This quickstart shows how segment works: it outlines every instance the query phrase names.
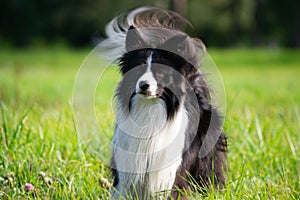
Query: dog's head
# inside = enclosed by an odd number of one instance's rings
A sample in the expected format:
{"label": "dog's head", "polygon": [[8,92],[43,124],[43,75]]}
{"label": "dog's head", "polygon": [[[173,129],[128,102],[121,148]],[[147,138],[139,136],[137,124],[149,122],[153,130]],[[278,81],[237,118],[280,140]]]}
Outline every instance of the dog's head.
{"label": "dog's head", "polygon": [[[168,112],[168,116],[171,117],[176,111],[186,92],[188,81],[190,76],[197,72],[197,68],[191,63],[195,60],[190,60],[186,59],[190,58],[194,59],[195,56],[190,54],[192,50],[191,45],[193,45],[192,40],[185,34],[181,32],[174,34],[174,32],[169,36],[165,30],[157,29],[153,29],[139,30],[131,26],[127,32],[126,41],[126,52],[120,59],[120,69],[123,75],[123,78],[119,86],[119,96],[124,102],[123,106],[127,103],[130,109],[131,103],[131,99],[135,97],[146,99],[150,101],[154,101],[157,99],[164,99]],[[186,53],[190,55],[186,58],[185,57]],[[149,38],[149,32],[153,35]],[[145,35],[144,39],[142,35]],[[156,38],[153,37],[154,34]]]}

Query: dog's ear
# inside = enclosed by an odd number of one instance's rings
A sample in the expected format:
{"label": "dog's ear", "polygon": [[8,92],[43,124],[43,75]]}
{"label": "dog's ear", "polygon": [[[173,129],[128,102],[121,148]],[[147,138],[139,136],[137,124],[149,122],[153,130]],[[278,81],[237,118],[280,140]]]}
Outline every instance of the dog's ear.
{"label": "dog's ear", "polygon": [[166,40],[160,47],[161,49],[172,52],[178,54],[178,53],[180,54],[185,50],[186,46],[187,45],[185,41],[187,38],[187,36],[185,35],[176,35]]}
{"label": "dog's ear", "polygon": [[146,44],[144,40],[142,38],[140,34],[137,29],[133,26],[130,26],[127,32],[126,39],[126,48],[127,52],[138,49],[145,48],[146,48]]}

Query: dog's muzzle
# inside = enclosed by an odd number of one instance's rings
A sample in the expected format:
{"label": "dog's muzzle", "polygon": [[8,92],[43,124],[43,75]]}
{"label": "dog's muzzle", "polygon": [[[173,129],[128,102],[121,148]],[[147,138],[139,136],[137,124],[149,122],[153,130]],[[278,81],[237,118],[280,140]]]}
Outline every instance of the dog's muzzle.
{"label": "dog's muzzle", "polygon": [[138,85],[136,89],[136,93],[145,97],[149,99],[152,98],[157,98],[159,95],[157,91],[157,83],[155,82],[144,81],[140,81],[139,80]]}

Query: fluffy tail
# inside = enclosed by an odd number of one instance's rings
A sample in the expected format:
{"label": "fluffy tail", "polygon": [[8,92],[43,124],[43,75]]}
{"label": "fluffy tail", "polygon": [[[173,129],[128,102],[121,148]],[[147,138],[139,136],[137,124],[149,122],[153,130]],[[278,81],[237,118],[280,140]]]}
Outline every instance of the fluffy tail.
{"label": "fluffy tail", "polygon": [[117,17],[110,21],[106,27],[105,31],[107,36],[109,37],[117,35],[126,33],[129,27],[133,26],[137,28],[143,28],[150,27],[165,28],[179,31],[185,24],[191,25],[189,21],[177,13],[172,11],[154,7],[140,7],[126,14],[121,15]]}
{"label": "fluffy tail", "polygon": [[[127,32],[130,26],[134,26],[135,28],[139,29],[139,33],[142,37],[145,42],[149,44],[155,48],[158,46],[160,46],[156,44],[162,44],[170,38],[179,35],[186,35],[187,37],[187,49],[181,56],[188,59],[195,66],[200,66],[200,58],[202,54],[206,51],[205,47],[201,40],[194,38],[189,38],[186,34],[183,30],[186,25],[192,26],[189,21],[177,13],[172,11],[159,8],[155,7],[140,7],[128,13],[120,15],[116,17],[107,24],[105,31],[108,38],[101,43],[102,50],[104,50],[104,58],[115,60],[126,52],[126,46],[125,48]],[[176,54],[176,49],[163,49],[173,52],[173,50]]]}

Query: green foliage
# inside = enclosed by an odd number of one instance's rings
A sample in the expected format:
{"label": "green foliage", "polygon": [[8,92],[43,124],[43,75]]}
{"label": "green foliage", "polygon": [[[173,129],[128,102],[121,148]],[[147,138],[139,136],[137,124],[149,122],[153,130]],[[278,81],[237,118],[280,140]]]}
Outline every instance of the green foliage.
{"label": "green foliage", "polygon": [[[79,145],[73,120],[71,102],[73,86],[77,71],[82,61],[88,55],[88,50],[73,50],[62,48],[45,49],[9,50],[0,52],[0,199],[107,199],[109,194],[110,177],[108,168],[98,155],[91,153],[85,146]],[[300,199],[300,157],[299,153],[300,143],[299,137],[300,121],[300,103],[299,78],[300,68],[299,51],[272,51],[265,49],[250,50],[246,49],[239,49],[219,50],[211,50],[211,55],[218,66],[224,81],[227,97],[227,108],[225,130],[229,138],[228,168],[227,183],[224,189],[220,191],[211,189],[206,196],[196,193],[189,193],[191,199]],[[97,114],[100,118],[103,134],[110,138],[113,132],[114,120],[111,109],[111,101],[112,91],[119,77],[116,68],[113,67],[106,71],[103,78],[100,82],[102,86],[97,93]],[[25,190],[25,183],[31,183],[36,189],[29,191]],[[103,150],[99,155],[108,157]]]}
{"label": "green foliage", "polygon": [[[108,21],[119,14],[140,6],[147,5],[152,5],[164,8],[174,8],[175,0],[138,0],[121,1],[119,0],[66,0],[62,1],[54,0],[4,0],[0,2],[0,42],[16,46],[36,45],[39,46],[50,44],[57,42],[63,42],[76,46],[82,46],[91,44],[94,37],[103,37],[104,28]],[[300,5],[298,0],[286,0],[283,2],[279,0],[215,0],[187,0],[183,1],[177,1],[181,7],[175,10],[184,14],[192,22],[194,29],[188,30],[191,34],[204,39],[205,43],[210,46],[234,46],[238,45],[257,46],[276,46],[299,47],[300,43],[299,35],[300,29],[299,21],[300,15],[298,11]]]}

